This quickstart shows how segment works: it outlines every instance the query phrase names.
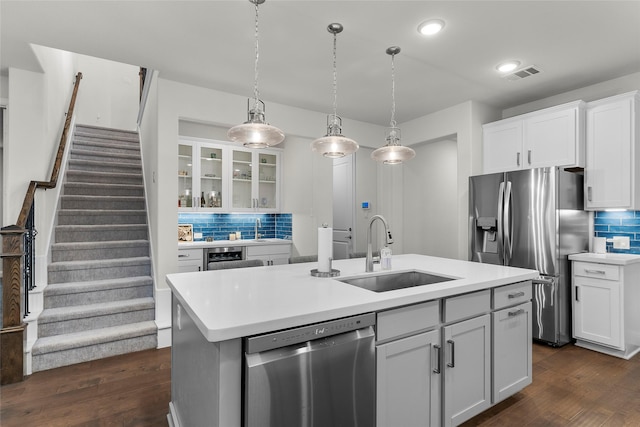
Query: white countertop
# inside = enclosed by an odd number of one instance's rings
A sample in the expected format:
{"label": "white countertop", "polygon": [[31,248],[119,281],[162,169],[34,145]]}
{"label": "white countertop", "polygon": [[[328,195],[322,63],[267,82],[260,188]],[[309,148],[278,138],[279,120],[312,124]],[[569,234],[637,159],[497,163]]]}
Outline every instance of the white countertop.
{"label": "white countertop", "polygon": [[600,254],[596,253],[581,253],[569,255],[569,259],[573,261],[593,262],[595,263],[619,265],[626,265],[636,263],[640,263],[640,255],[633,254],[611,253]]}
{"label": "white countertop", "polygon": [[218,247],[235,246],[255,246],[264,245],[287,244],[291,245],[293,241],[286,239],[266,238],[258,240],[250,239],[228,240],[214,240],[210,242],[205,241],[183,242],[178,242],[178,249],[189,249]]}
{"label": "white countertop", "polygon": [[[319,278],[310,275],[310,270],[317,268],[317,263],[306,263],[212,271],[170,274],[165,278],[178,301],[193,319],[201,332],[208,341],[216,342],[353,315],[385,309],[489,288],[538,277],[538,271],[418,255],[395,255],[392,261],[392,270],[381,272],[377,263],[373,273],[365,273],[365,258],[333,261],[333,268],[341,271],[339,278]],[[460,279],[440,283],[379,293],[359,288],[339,281],[338,279],[393,272],[416,270]]]}

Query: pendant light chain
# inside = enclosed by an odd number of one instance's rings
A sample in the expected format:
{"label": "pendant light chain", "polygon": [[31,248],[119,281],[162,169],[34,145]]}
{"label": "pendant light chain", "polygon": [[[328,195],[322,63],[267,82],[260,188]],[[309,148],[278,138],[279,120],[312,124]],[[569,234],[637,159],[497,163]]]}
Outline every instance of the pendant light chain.
{"label": "pendant light chain", "polygon": [[392,128],[398,127],[395,118],[396,107],[395,96],[395,66],[394,62],[395,54],[391,54],[391,64],[392,86],[392,101],[391,120],[390,124]]}
{"label": "pendant light chain", "polygon": [[338,115],[337,114],[337,58],[337,34],[335,31],[333,34],[334,41],[333,39],[333,93],[334,97],[333,102],[333,108],[334,116]]}
{"label": "pendant light chain", "polygon": [[255,0],[255,53],[254,76],[254,110],[257,110],[259,106],[258,103],[259,99],[258,80],[259,45],[259,2]]}

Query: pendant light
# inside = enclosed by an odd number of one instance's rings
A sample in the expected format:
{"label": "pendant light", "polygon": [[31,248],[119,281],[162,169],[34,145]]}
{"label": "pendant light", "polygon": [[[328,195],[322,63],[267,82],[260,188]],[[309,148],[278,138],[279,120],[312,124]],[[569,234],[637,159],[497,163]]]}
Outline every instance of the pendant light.
{"label": "pendant light", "polygon": [[353,153],[358,150],[359,146],[355,141],[342,135],[341,132],[342,119],[337,115],[337,79],[336,56],[337,34],[343,31],[343,26],[338,23],[328,24],[327,31],[333,34],[333,114],[327,115],[327,134],[323,137],[314,140],[311,144],[312,151],[321,153],[324,156],[330,158],[339,158]]}
{"label": "pendant light", "polygon": [[395,118],[395,68],[394,61],[395,55],[401,51],[400,47],[394,46],[387,49],[386,53],[391,56],[392,86],[392,105],[390,126],[386,132],[386,138],[387,144],[373,151],[371,155],[372,159],[387,164],[398,164],[411,159],[415,156],[415,151],[411,148],[400,145],[400,130],[397,126]]}
{"label": "pendant light", "polygon": [[258,27],[258,6],[266,1],[264,0],[248,0],[255,5],[255,55],[254,78],[254,91],[253,104],[251,107],[251,99],[248,100],[247,111],[247,121],[242,124],[232,127],[227,134],[228,138],[232,141],[242,143],[246,146],[252,148],[263,148],[276,145],[283,141],[285,136],[283,132],[279,129],[266,123],[265,118],[265,105],[263,101],[259,99],[258,80],[258,62],[259,58]]}

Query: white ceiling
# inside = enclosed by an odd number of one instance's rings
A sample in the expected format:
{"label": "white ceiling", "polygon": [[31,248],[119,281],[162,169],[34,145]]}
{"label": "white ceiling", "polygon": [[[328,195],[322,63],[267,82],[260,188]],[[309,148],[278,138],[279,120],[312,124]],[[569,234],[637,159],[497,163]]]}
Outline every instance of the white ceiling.
{"label": "white ceiling", "polygon": [[[401,123],[472,99],[503,109],[640,71],[640,0],[627,1],[389,1],[267,0],[260,8],[260,40],[259,89],[265,103],[274,102],[327,113],[332,109],[332,35],[326,31],[327,24],[338,21],[346,27],[338,37],[338,115],[384,126],[389,125],[391,105],[391,65],[385,48],[396,45],[403,49],[395,59],[397,121]],[[253,91],[254,31],[254,5],[248,1],[166,1],[51,1],[1,0],[0,4],[1,66],[4,73],[9,66],[38,71],[38,65],[27,44],[32,43],[159,70],[161,77],[250,97]],[[505,59],[519,59],[524,66],[535,65],[543,72],[516,82],[499,77],[494,67]],[[446,20],[445,30],[433,38],[424,38],[415,30],[420,22],[431,17]]]}

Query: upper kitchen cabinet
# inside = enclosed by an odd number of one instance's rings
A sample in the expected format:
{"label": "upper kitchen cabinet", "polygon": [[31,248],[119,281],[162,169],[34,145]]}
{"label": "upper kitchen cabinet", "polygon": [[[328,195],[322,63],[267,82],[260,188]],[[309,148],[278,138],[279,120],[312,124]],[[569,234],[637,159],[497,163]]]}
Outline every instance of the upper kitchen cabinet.
{"label": "upper kitchen cabinet", "polygon": [[638,111],[639,91],[628,93],[592,102],[587,105],[587,123],[586,142],[587,152],[585,176],[585,205],[587,210],[596,210],[610,208],[640,210],[640,186],[637,175],[640,168],[640,147],[636,128],[640,119]]}
{"label": "upper kitchen cabinet", "polygon": [[249,211],[256,212],[278,212],[280,205],[280,149],[251,150],[236,147],[228,143],[194,138],[181,138],[178,145],[178,207],[180,211],[233,212]]}
{"label": "upper kitchen cabinet", "polygon": [[232,167],[231,206],[233,211],[250,211],[273,212],[279,211],[280,187],[280,152],[275,149],[256,150],[232,149]]}
{"label": "upper kitchen cabinet", "polygon": [[218,211],[225,207],[222,196],[224,189],[223,175],[226,169],[223,163],[225,153],[222,147],[202,142],[181,140],[178,145],[178,206],[180,211]]}
{"label": "upper kitchen cabinet", "polygon": [[584,167],[584,104],[582,100],[558,106],[487,124],[483,126],[483,173],[503,172],[513,170],[553,166],[574,167]]}

